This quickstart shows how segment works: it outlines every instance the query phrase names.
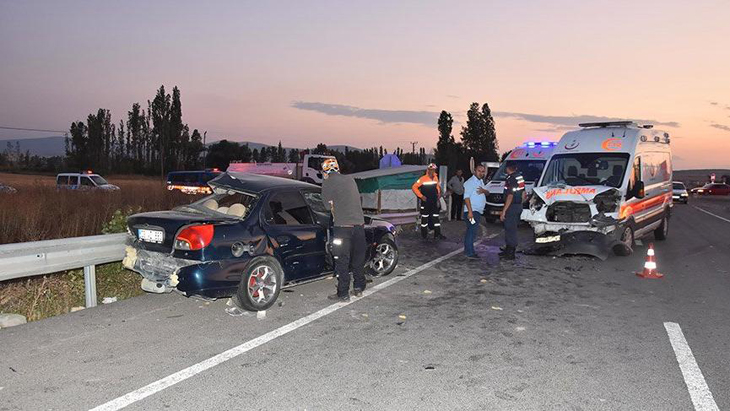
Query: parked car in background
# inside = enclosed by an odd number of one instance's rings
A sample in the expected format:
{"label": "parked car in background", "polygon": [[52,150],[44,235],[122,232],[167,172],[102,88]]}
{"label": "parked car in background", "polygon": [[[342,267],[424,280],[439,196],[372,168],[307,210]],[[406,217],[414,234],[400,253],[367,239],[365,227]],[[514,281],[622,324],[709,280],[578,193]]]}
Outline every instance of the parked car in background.
{"label": "parked car in background", "polygon": [[[273,305],[283,286],[309,281],[330,274],[333,266],[329,229],[331,217],[321,200],[321,187],[291,179],[245,173],[227,172],[209,182],[213,194],[191,204],[170,210],[137,214],[127,219],[130,240],[123,263],[125,267],[142,275],[142,288],[147,292],[163,293],[175,290],[187,296],[210,298],[236,296],[242,307],[253,311],[264,310]],[[368,244],[366,269],[373,276],[388,275],[396,268],[398,257],[394,226],[388,222],[365,216],[365,231]]]}
{"label": "parked car in background", "polygon": [[7,194],[12,193],[16,193],[17,191],[16,189],[10,186],[5,185],[1,183],[0,184],[0,193],[5,193]]}
{"label": "parked car in background", "polygon": [[90,169],[89,171],[78,173],[61,173],[56,176],[56,186],[60,189],[87,190],[97,190],[112,191],[121,189],[117,186],[109,183],[102,177],[98,174],[93,173]]}
{"label": "parked car in background", "polygon": [[689,195],[684,184],[684,183],[677,181],[673,181],[673,187],[672,198],[674,202],[682,202],[687,205]]}
{"label": "parked car in background", "polygon": [[701,187],[694,188],[690,191],[694,195],[730,195],[730,185],[721,183],[708,183]]}
{"label": "parked car in background", "polygon": [[207,183],[221,174],[220,170],[216,168],[197,171],[177,171],[168,173],[167,178],[167,190],[178,190],[186,194],[211,194],[212,192]]}

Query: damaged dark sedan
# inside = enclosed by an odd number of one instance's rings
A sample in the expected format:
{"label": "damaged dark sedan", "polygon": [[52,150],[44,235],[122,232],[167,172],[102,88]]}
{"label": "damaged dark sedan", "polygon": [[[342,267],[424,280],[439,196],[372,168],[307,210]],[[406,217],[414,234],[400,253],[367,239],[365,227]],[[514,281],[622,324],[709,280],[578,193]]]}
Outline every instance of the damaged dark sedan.
{"label": "damaged dark sedan", "polygon": [[[309,281],[331,274],[333,260],[330,251],[330,214],[322,203],[320,187],[303,182],[276,177],[233,172],[224,174],[209,182],[213,194],[194,203],[167,211],[136,214],[127,219],[130,238],[123,263],[125,267],[142,275],[142,287],[145,291],[159,293],[177,291],[185,295],[213,299],[235,295],[243,308],[255,311],[264,310],[273,305],[283,287]],[[366,217],[365,232],[369,246],[366,267],[371,276],[388,275],[395,269],[398,259],[394,225],[376,218]]]}

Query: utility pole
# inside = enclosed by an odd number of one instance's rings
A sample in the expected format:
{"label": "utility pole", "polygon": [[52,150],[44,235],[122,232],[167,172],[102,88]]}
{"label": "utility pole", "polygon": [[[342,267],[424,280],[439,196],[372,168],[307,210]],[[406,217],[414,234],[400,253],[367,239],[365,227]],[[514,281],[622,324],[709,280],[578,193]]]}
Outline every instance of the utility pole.
{"label": "utility pole", "polygon": [[415,154],[415,147],[418,143],[418,141],[414,141],[416,142],[410,142],[412,145],[412,154]]}
{"label": "utility pole", "polygon": [[204,146],[203,149],[204,165],[203,169],[205,170],[207,167],[207,148],[206,143],[207,131],[208,130],[204,131],[203,142]]}

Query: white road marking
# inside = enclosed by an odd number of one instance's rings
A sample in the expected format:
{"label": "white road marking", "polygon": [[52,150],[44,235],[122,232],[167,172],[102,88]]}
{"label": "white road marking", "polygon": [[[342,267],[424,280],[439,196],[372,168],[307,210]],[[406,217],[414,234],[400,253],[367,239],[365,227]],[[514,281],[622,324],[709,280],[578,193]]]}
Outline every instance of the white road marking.
{"label": "white road marking", "polygon": [[[406,279],[445,260],[463,252],[463,247],[408,271],[404,274],[392,278],[364,291],[362,297],[352,299],[348,302],[341,302],[333,304],[318,311],[244,343],[161,379],[141,388],[96,407],[90,411],[114,411],[119,410],[218,365],[234,358],[268,342],[287,334],[312,322],[381,290]],[[479,242],[494,238],[498,234],[492,234]]]}
{"label": "white road marking", "polygon": [[701,208],[696,206],[692,206],[695,208],[707,214],[722,220],[726,222],[730,223],[730,219],[725,218],[717,215]]}
{"label": "white road marking", "polygon": [[692,400],[695,410],[700,411],[720,411],[714,400],[713,396],[708,387],[701,371],[686,340],[678,323],[665,322],[664,325],[667,332]]}

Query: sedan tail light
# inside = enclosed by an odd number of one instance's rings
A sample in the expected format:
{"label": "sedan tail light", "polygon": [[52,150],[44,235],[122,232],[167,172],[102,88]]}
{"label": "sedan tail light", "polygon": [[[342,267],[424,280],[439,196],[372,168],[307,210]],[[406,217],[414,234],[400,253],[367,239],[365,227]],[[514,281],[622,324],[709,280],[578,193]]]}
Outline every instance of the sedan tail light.
{"label": "sedan tail light", "polygon": [[177,236],[175,240],[174,248],[181,250],[199,250],[208,246],[212,240],[214,233],[214,226],[210,224],[203,225],[198,225],[190,226],[182,230]]}

